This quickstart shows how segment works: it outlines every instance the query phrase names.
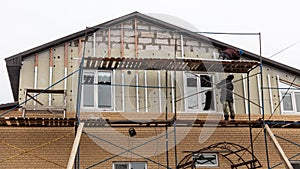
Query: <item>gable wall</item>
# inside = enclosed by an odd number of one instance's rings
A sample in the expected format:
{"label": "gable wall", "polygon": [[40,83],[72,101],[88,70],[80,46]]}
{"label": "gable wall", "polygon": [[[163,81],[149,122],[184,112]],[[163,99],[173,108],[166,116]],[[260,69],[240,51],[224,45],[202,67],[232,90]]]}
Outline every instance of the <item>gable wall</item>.
{"label": "gable wall", "polygon": [[[78,58],[84,54],[84,56],[99,57],[162,58],[168,58],[172,59],[176,53],[176,57],[213,59],[218,57],[218,49],[211,44],[203,41],[199,41],[173,31],[168,31],[164,29],[147,22],[133,19],[111,27],[101,29],[87,37],[86,42],[84,42],[84,38],[74,40],[65,44],[61,44],[52,48],[53,74],[50,75],[50,49],[42,52],[38,53],[37,82],[37,88],[43,89],[60,80],[67,74],[74,72],[79,66],[79,62]],[[35,54],[29,57],[26,57],[22,63],[20,83],[19,102],[24,101],[24,89],[29,88],[34,88],[35,64]],[[66,82],[68,112],[75,112],[76,108],[77,92],[77,72],[65,81],[63,81],[52,88],[55,89],[63,89]],[[246,114],[248,107],[244,97],[247,97],[247,80],[241,81],[242,75],[237,73],[234,80],[240,80],[235,83],[235,92],[242,97],[235,96],[236,113]],[[249,74],[254,75],[250,79],[250,100],[256,104],[251,104],[251,113],[256,114],[260,114],[262,110],[257,106],[262,104],[260,97],[262,93],[259,92],[260,84],[260,77],[253,74],[259,73],[259,67]],[[137,106],[136,98],[135,94],[137,90],[134,88],[126,89],[125,94],[127,98],[124,100],[119,96],[121,87],[116,87],[116,110],[122,110],[123,101],[125,104],[125,111],[135,110]],[[268,75],[270,75],[271,87],[278,87],[276,78],[278,74],[282,78],[292,81],[293,75],[281,71],[267,66],[263,64],[263,82],[264,86],[269,86]],[[117,79],[116,83],[121,83],[120,78],[120,72],[124,72],[125,83],[129,85],[135,85],[138,76],[138,85],[143,86],[145,79],[145,71],[134,72],[130,74],[126,71],[119,71],[116,75]],[[270,90],[264,90],[264,99],[265,113],[271,113],[271,103],[274,109],[279,103],[279,98],[278,91],[273,89],[272,92],[272,103],[270,100]],[[158,97],[156,89],[149,89],[147,97],[145,94],[145,90],[139,87],[139,107],[146,107],[145,98],[153,96]],[[183,75],[181,71],[176,73],[177,82],[176,91],[177,98],[183,98]],[[147,77],[150,85],[158,86],[158,77],[156,73],[147,72]],[[62,103],[62,96],[51,96],[51,104],[57,105]],[[226,77],[228,75],[221,73],[215,73],[215,83]],[[219,101],[219,91],[216,89],[217,99],[216,97],[217,111],[223,111]],[[179,101],[176,106],[178,112],[184,111],[184,101]],[[49,95],[42,95],[38,97],[46,104],[49,104]],[[161,71],[161,81],[165,82],[165,73]],[[158,111],[158,105],[151,108],[153,112]],[[164,94],[171,98],[170,92],[163,91]],[[149,104],[158,103],[155,99],[152,102],[148,100]],[[280,113],[280,109],[276,108],[276,113]],[[169,109],[171,111],[171,105],[168,101]],[[67,61],[63,58],[67,55]],[[49,82],[51,76],[53,81]],[[170,85],[170,80],[167,85]],[[137,27],[136,31],[133,29]]]}

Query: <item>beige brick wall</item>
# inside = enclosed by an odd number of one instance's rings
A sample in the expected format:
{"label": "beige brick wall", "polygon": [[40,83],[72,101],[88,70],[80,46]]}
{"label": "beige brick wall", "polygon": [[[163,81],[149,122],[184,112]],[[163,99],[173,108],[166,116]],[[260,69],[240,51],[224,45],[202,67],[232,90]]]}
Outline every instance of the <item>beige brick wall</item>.
{"label": "beige brick wall", "polygon": [[[89,128],[85,127],[80,144],[80,168],[85,168],[94,165],[96,166],[92,168],[111,169],[113,162],[132,162],[139,161],[146,162],[149,169],[156,168],[163,168],[162,166],[158,167],[158,164],[151,162],[150,159],[166,166],[166,148],[165,127],[135,127],[137,134],[135,137],[128,137],[128,127],[111,128]],[[74,138],[74,128],[68,128],[46,127],[42,128],[38,127],[33,128],[27,127],[0,127],[0,168],[65,168],[67,164],[71,150]],[[197,127],[191,128],[177,127],[177,147],[178,164],[189,152],[199,150],[219,142],[231,142],[240,145],[249,149],[250,143],[249,127],[220,127],[213,130],[210,128]],[[254,154],[262,164],[263,168],[267,168],[266,150],[264,139],[264,132],[259,128],[253,128],[254,150]],[[299,129],[286,128],[272,128],[274,134],[296,143],[300,143]],[[175,169],[174,138],[173,127],[170,127],[168,134],[169,138],[168,142],[169,148],[169,166]],[[281,139],[277,139],[288,157],[295,155],[300,152],[299,147]],[[270,164],[271,167],[281,162],[278,153],[268,137],[268,145]],[[226,159],[219,155],[219,168],[230,168],[230,163]],[[245,160],[251,157],[246,153],[239,153]],[[234,155],[229,158],[236,163],[240,163]],[[133,149],[134,154],[124,151],[128,149]],[[292,160],[300,160],[299,156]],[[277,168],[284,168],[282,164]],[[148,158],[141,158],[141,156]]]}
{"label": "beige brick wall", "polygon": [[30,168],[31,169],[47,169],[62,168],[66,168],[69,157],[71,150],[74,138],[74,128],[56,128],[46,127],[42,128],[38,127],[30,128],[32,127],[0,127],[0,168],[7,169],[11,168],[12,169]]}

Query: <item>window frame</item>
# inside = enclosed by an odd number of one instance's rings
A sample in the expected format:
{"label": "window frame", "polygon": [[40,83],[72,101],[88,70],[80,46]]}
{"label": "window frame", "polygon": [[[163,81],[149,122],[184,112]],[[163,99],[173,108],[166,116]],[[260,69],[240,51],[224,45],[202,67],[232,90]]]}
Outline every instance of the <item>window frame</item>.
{"label": "window frame", "polygon": [[198,168],[199,166],[199,168],[204,167],[219,167],[219,157],[218,153],[197,153],[197,154],[193,154],[193,160],[194,162],[194,158],[196,155],[199,156],[199,155],[206,156],[215,156],[215,158],[216,164],[204,164],[206,163],[202,164],[197,164],[196,162],[197,160],[195,161],[194,166]]}
{"label": "window frame", "polygon": [[[184,102],[185,112],[192,113],[214,113],[217,111],[216,108],[216,91],[213,86],[215,79],[215,75],[213,74],[205,74],[199,73],[193,74],[189,72],[184,72],[183,78],[184,92],[184,98],[185,96]],[[197,96],[198,108],[196,109],[189,109],[188,104],[188,100],[190,99],[186,98],[192,94],[193,93],[189,93],[188,90],[187,78],[189,78],[192,77],[196,78],[196,91],[197,93],[203,90],[206,91],[212,91],[212,97],[213,97],[211,101],[212,101],[211,105],[213,105],[213,108],[211,108],[208,110],[203,110],[205,106],[202,105],[203,101],[204,102],[206,101],[202,99],[202,94],[205,94],[205,92],[195,95]],[[211,83],[212,83],[211,87],[202,87],[201,84],[201,79],[198,77],[196,76],[209,76],[211,79]]]}
{"label": "window frame", "polygon": [[[297,111],[297,102],[296,95],[300,95],[300,88],[294,86],[288,87],[291,85],[287,83],[282,81],[279,81],[279,92],[281,103],[282,101],[280,108],[281,106],[281,113],[284,114],[300,114],[300,111],[299,111]],[[285,94],[289,94],[291,98],[292,110],[285,110],[284,107],[283,101],[283,97]],[[300,107],[298,107],[299,110],[300,110]],[[300,101],[300,100],[298,100],[299,103]],[[290,90],[287,89],[290,88]]]}
{"label": "window frame", "polygon": [[147,164],[147,162],[139,161],[135,161],[137,162],[113,162],[112,165],[112,169],[116,169],[115,165],[118,164],[123,164],[128,165],[128,169],[132,169],[131,168],[132,163],[143,163],[145,167],[145,169],[148,169]]}
{"label": "window frame", "polygon": [[[82,110],[94,112],[97,111],[113,111],[114,109],[114,104],[115,98],[114,87],[115,86],[111,85],[110,90],[111,99],[110,102],[110,107],[99,107],[98,96],[98,81],[99,75],[101,72],[110,73],[110,84],[114,83],[114,72],[109,70],[110,71],[104,70],[96,70],[84,69],[82,77],[83,77],[82,81],[82,86],[81,97],[82,100],[81,107]],[[85,74],[89,74],[94,76],[93,86],[94,96],[93,95],[94,99],[93,98],[94,105],[92,106],[84,106],[84,86],[85,84],[83,83],[84,81],[84,75],[87,75]]]}
{"label": "window frame", "polygon": [[299,169],[300,167],[300,161],[298,160],[290,160],[290,162],[294,169]]}

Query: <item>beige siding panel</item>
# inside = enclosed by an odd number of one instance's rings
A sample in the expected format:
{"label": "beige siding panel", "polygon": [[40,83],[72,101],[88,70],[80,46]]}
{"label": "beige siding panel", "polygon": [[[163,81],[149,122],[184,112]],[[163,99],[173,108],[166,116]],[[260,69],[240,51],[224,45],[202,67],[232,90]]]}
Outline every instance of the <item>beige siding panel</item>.
{"label": "beige siding panel", "polygon": [[106,30],[104,31],[97,31],[95,36],[96,42],[96,56],[99,57],[107,57],[108,51],[108,44],[107,40],[108,40],[107,36],[107,32]]}
{"label": "beige siding panel", "polygon": [[136,104],[136,82],[135,71],[131,70],[126,70],[125,73],[125,106],[125,111],[130,112],[136,112],[137,105]]}
{"label": "beige siding panel", "polygon": [[93,36],[89,36],[89,41],[83,43],[85,44],[82,45],[85,45],[85,54],[84,52],[85,57],[93,57],[94,53],[93,48]]}
{"label": "beige siding panel", "polygon": [[[75,112],[76,110],[77,95],[78,85],[78,75],[79,71],[68,78],[68,80],[67,85],[68,83],[67,90],[67,111],[70,112]],[[78,47],[70,46],[68,48],[68,74],[70,74],[77,70],[79,68],[80,64],[80,60],[73,58],[79,58],[78,53]]]}
{"label": "beige siding panel", "polygon": [[175,94],[176,92],[175,97],[175,99],[177,112],[180,112],[185,111],[184,102],[185,98],[184,100],[184,91],[183,74],[185,73],[177,71],[176,74],[176,79],[175,83],[176,89]]}
{"label": "beige siding panel", "polygon": [[[267,67],[263,67],[263,71],[262,73],[263,79],[263,83],[262,85],[260,84],[261,87],[265,89],[259,89],[263,95],[264,108],[264,112],[265,114],[268,113],[270,114],[271,113],[270,100],[269,94],[270,96],[269,90],[265,88],[268,88],[268,71]],[[259,81],[260,83],[261,81],[261,77]]]}
{"label": "beige siding panel", "polygon": [[155,112],[155,113],[159,112],[159,98],[158,100],[159,93],[158,95],[159,91],[158,88],[155,88],[158,86],[158,82],[157,73],[156,71],[147,71],[148,86],[152,86],[152,88],[149,88],[148,91],[148,100],[149,112]]}
{"label": "beige siding panel", "polygon": [[111,49],[111,57],[121,57],[121,55],[120,48],[116,48],[118,47],[121,47],[119,46],[114,46],[115,48],[113,49]]}
{"label": "beige siding panel", "polygon": [[[56,83],[63,79],[64,77],[64,46],[59,46],[53,49],[53,80],[52,84]],[[54,95],[53,93],[52,98],[52,105],[54,105],[58,106],[63,105],[63,95]],[[61,82],[55,85],[52,89],[60,90],[64,89],[64,81],[61,81]]]}
{"label": "beige siding panel", "polygon": [[124,56],[127,58],[135,58],[135,53],[134,49],[127,49],[125,48],[124,52]]}
{"label": "beige siding panel", "polygon": [[234,102],[236,113],[243,114],[245,114],[245,104],[244,99],[245,95],[244,97],[243,84],[241,78],[242,78],[240,74],[234,74],[235,77],[233,81],[238,81],[234,83],[234,93],[237,93],[235,94],[234,95],[234,100],[235,98]]}
{"label": "beige siding panel", "polygon": [[138,81],[138,92],[139,104],[140,112],[146,112],[145,95],[145,87],[146,89],[145,83],[145,79],[144,70],[139,70],[138,72],[137,70],[138,78],[139,78]]}
{"label": "beige siding panel", "polygon": [[169,112],[175,113],[174,112],[172,106],[172,84],[173,78],[172,80],[171,73],[173,71],[169,71],[167,77],[168,75],[167,79],[168,77],[167,89],[164,89],[166,93],[166,103],[168,111]]}
{"label": "beige siding panel", "polygon": [[174,54],[172,53],[166,52],[168,51],[156,50],[139,50],[139,57],[142,58],[172,58],[170,59],[174,58]]}
{"label": "beige siding panel", "polygon": [[116,111],[123,111],[123,106],[122,89],[122,72],[121,70],[117,70],[116,72],[115,70],[115,81],[113,85],[111,86],[115,88],[115,105]]}
{"label": "beige siding panel", "polygon": [[[32,56],[26,58],[22,63],[23,64],[21,69],[20,72],[20,85],[19,98],[22,100],[19,100],[20,102],[25,100],[25,93],[24,89],[33,89],[34,87],[34,62],[35,58],[32,54]],[[31,101],[27,103],[29,104],[33,104],[33,102]]]}
{"label": "beige siding panel", "polygon": [[[45,89],[49,87],[49,50],[42,52],[38,54],[38,71],[37,80],[38,78],[37,85],[37,89]],[[38,100],[42,102],[44,105],[48,105],[48,94],[42,94],[38,96]]]}
{"label": "beige siding panel", "polygon": [[249,87],[250,85],[250,98],[248,99],[252,100],[250,101],[256,103],[254,104],[250,103],[250,113],[253,114],[260,114],[260,107],[257,105],[260,105],[259,100],[259,91],[258,86],[257,77],[256,75],[252,76],[251,75],[252,75],[259,72],[260,71],[252,71],[250,75],[248,75],[252,77],[248,77],[250,78],[250,82]]}

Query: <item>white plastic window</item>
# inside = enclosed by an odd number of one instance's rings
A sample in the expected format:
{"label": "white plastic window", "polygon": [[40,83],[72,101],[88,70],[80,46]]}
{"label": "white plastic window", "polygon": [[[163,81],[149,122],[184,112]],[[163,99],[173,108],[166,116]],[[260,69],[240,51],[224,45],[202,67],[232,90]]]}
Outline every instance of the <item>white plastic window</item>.
{"label": "white plastic window", "polygon": [[215,95],[213,87],[213,75],[205,74],[196,74],[186,73],[185,76],[185,106],[187,111],[190,112],[210,112],[208,111],[214,112],[215,110]]}
{"label": "white plastic window", "polygon": [[281,105],[281,109],[284,114],[300,114],[300,89],[296,87],[290,85],[286,83],[280,82],[279,86],[280,88],[280,97],[282,100]]}
{"label": "white plastic window", "polygon": [[83,72],[82,87],[82,107],[86,109],[93,110],[112,110],[112,102],[113,98],[111,81],[112,79],[112,75],[111,71],[97,71],[87,70]]}

